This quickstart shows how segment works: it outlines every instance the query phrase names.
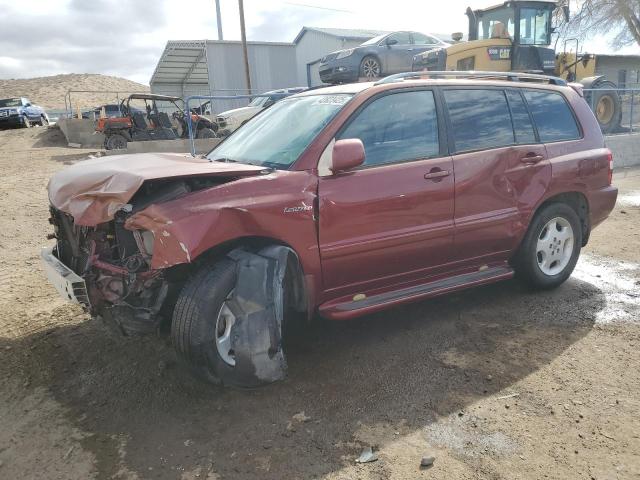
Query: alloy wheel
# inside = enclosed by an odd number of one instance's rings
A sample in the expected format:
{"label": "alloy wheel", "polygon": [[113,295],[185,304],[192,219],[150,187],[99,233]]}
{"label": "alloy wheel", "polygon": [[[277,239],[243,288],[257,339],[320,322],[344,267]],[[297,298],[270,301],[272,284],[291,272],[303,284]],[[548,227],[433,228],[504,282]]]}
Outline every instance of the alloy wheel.
{"label": "alloy wheel", "polygon": [[574,242],[574,233],[569,221],[562,217],[555,217],[547,222],[540,232],[537,243],[536,254],[538,266],[541,272],[549,276],[553,276],[562,272],[569,263],[573,254]]}

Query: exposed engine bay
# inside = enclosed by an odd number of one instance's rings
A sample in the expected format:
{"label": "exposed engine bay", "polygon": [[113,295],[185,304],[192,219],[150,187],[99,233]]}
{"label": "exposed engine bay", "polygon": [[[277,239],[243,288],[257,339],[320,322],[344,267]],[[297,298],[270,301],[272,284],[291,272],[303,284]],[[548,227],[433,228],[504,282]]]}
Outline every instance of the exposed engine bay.
{"label": "exposed engine bay", "polygon": [[161,320],[160,311],[175,281],[167,271],[162,269],[150,269],[155,240],[153,232],[125,229],[125,222],[129,217],[153,204],[161,203],[176,199],[192,192],[212,187],[234,179],[227,177],[151,180],[145,182],[128,203],[115,212],[113,220],[92,227],[76,225],[72,216],[50,206],[50,221],[54,226],[54,236],[57,241],[54,253],[57,258],[86,281],[89,302],[85,306],[92,315],[113,319],[124,334],[148,333],[156,330]]}

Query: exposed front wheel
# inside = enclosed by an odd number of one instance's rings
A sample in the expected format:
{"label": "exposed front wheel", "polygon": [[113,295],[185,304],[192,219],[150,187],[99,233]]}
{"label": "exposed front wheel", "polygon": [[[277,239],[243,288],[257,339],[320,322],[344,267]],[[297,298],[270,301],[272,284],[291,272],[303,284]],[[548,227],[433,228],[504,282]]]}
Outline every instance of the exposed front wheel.
{"label": "exposed front wheel", "polygon": [[180,294],[174,310],[171,333],[173,344],[179,354],[191,367],[198,376],[211,383],[219,384],[233,378],[235,363],[235,353],[231,347],[231,328],[235,322],[235,317],[228,303],[236,281],[236,272],[235,263],[227,258],[218,262],[212,267],[205,267],[187,282]]}
{"label": "exposed front wheel", "polygon": [[40,124],[41,126],[45,126],[49,125],[49,121],[45,114],[41,116]]}
{"label": "exposed front wheel", "polygon": [[24,115],[23,118],[23,125],[25,128],[29,128],[31,127],[31,123],[27,115]]}
{"label": "exposed front wheel", "polygon": [[177,300],[173,315],[171,331],[172,341],[179,355],[189,364],[196,375],[211,383],[247,387],[257,387],[282,379],[286,374],[286,363],[282,349],[281,333],[282,297],[282,281],[280,265],[268,250],[256,254],[238,249],[211,265],[206,264],[186,283]]}
{"label": "exposed front wheel", "polygon": [[370,80],[372,80],[381,76],[381,67],[380,63],[378,59],[372,56],[366,56],[362,61],[360,68],[360,76]]}
{"label": "exposed front wheel", "polygon": [[559,286],[570,276],[578,259],[582,243],[582,233],[580,220],[576,213],[570,206],[560,203],[552,203],[545,207],[536,214],[514,260],[517,275],[530,286],[541,289],[550,289]]}

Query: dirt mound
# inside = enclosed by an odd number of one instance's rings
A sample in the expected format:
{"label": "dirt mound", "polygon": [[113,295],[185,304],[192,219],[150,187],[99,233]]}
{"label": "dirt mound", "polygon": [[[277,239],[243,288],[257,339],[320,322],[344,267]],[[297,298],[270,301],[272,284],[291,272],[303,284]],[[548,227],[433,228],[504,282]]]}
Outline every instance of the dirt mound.
{"label": "dirt mound", "polygon": [[49,127],[36,127],[29,129],[16,129],[0,131],[0,148],[4,153],[9,152],[19,152],[26,151],[30,149],[45,148],[66,147],[67,143],[62,131],[56,127],[53,126]]}
{"label": "dirt mound", "polygon": [[[64,74],[60,75],[23,79],[0,80],[0,98],[23,96],[27,97],[34,103],[49,109],[65,109],[65,95],[70,90],[84,90],[97,91],[97,93],[72,93],[71,100],[74,106],[83,109],[106,103],[114,103],[118,97],[115,92],[149,91],[149,87],[127,79],[99,74]],[[124,96],[120,94],[120,99]]]}

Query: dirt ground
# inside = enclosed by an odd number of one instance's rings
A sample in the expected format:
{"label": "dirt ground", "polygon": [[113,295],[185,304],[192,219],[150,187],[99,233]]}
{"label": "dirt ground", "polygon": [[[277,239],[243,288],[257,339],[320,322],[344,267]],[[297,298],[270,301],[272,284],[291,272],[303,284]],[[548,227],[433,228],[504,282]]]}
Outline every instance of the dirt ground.
{"label": "dirt ground", "polygon": [[[640,169],[615,174],[621,197],[610,220],[595,230],[572,278],[556,291],[532,294],[512,280],[342,323],[317,322],[288,349],[289,379],[255,391],[224,390],[199,383],[179,364],[166,338],[121,338],[71,304],[64,303],[47,282],[39,265],[39,250],[50,232],[45,187],[50,174],[92,152],[68,150],[55,128],[0,132],[0,457],[0,478],[43,479],[536,479],[640,479]],[[379,456],[376,462],[356,465],[355,460],[367,445]],[[420,459],[427,454],[436,457],[432,468],[420,469]]]}

